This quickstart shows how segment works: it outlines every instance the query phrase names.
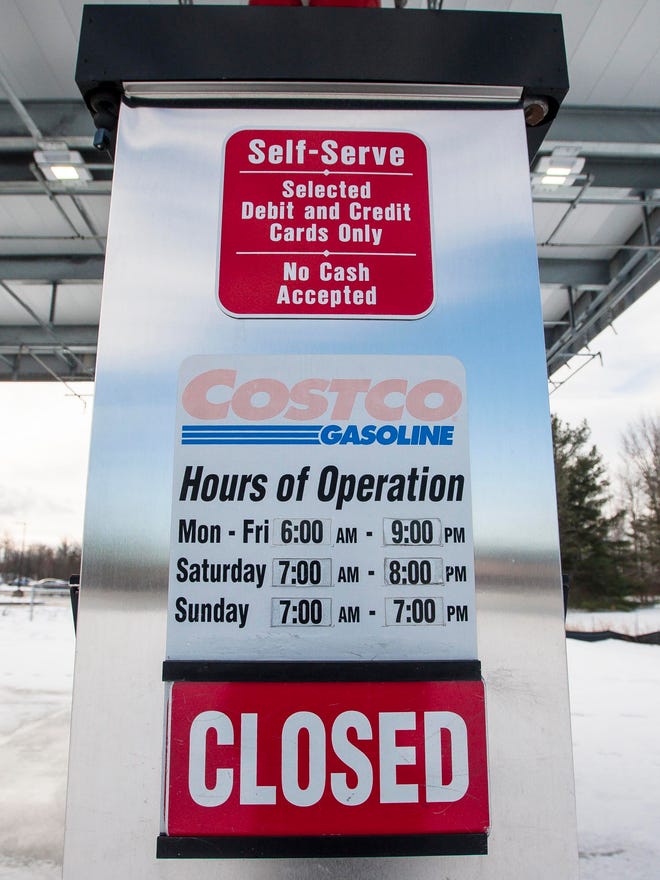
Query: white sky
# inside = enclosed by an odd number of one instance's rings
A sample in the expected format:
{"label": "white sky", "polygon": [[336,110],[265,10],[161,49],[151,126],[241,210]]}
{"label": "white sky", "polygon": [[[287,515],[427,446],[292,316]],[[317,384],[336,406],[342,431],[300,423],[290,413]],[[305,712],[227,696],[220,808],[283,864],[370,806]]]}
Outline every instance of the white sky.
{"label": "white sky", "polygon": [[[57,544],[64,538],[81,541],[92,404],[92,397],[83,396],[84,403],[60,383],[6,383],[0,383],[0,463],[0,539],[8,535],[19,547],[25,530],[25,544],[42,543]],[[92,395],[94,388],[93,383],[77,383],[71,386],[79,395]]]}
{"label": "white sky", "polygon": [[[20,546],[25,528],[25,543],[57,544],[64,538],[81,541],[92,404],[93,384],[84,382],[71,387],[87,401],[87,407],[60,383],[0,383],[0,462],[0,538],[8,535]],[[592,430],[592,439],[603,455],[613,478],[620,466],[620,437],[626,426],[643,415],[660,416],[660,285],[655,286],[590,345],[591,352],[601,352],[603,364],[595,358],[550,397],[551,410],[563,420],[575,425],[586,418]],[[574,371],[583,364],[584,358],[575,358],[571,365]],[[562,379],[568,372],[564,370],[553,378]]]}
{"label": "white sky", "polygon": [[[591,429],[591,438],[603,456],[612,479],[621,468],[621,437],[628,426],[643,416],[660,417],[660,283],[656,285],[591,342],[589,348],[592,353],[600,352],[602,359],[594,358],[575,375],[586,359],[581,357],[574,358],[570,365],[574,374],[570,379],[550,396],[551,411],[574,426],[586,419]],[[569,375],[568,367],[553,375],[553,380],[561,381]]]}

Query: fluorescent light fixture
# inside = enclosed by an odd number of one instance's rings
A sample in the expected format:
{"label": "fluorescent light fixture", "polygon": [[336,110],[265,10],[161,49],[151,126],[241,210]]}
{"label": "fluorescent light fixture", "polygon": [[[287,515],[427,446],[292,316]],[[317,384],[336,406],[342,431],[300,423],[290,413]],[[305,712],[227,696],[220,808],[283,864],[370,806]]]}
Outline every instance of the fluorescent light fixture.
{"label": "fluorescent light fixture", "polygon": [[564,148],[557,148],[551,155],[541,157],[535,165],[532,183],[537,186],[550,187],[571,186],[575,184],[576,179],[581,173],[585,163],[585,158],[578,156]]}
{"label": "fluorescent light fixture", "polygon": [[79,172],[74,165],[51,165],[50,168],[56,179],[61,180],[79,180],[80,178]]}
{"label": "fluorescent light fixture", "polygon": [[34,155],[35,161],[41,172],[47,180],[75,184],[83,184],[88,181],[92,180],[92,175],[86,167],[82,155],[77,151],[68,150],[65,146],[59,147],[52,149],[35,150]]}
{"label": "fluorescent light fixture", "polygon": [[543,185],[557,186],[565,184],[567,179],[568,175],[561,175],[551,172],[541,178],[540,183]]}

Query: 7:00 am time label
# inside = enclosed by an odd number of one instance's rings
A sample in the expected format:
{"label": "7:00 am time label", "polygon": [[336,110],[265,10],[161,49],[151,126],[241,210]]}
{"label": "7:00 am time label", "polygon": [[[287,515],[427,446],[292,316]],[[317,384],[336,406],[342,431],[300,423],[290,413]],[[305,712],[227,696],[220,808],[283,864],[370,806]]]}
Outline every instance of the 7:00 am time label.
{"label": "7:00 am time label", "polygon": [[295,559],[287,558],[274,558],[273,562],[272,581],[273,586],[332,587],[332,560],[328,558],[299,558]]}
{"label": "7:00 am time label", "polygon": [[271,600],[271,623],[272,627],[289,626],[332,626],[332,600],[328,598],[303,598],[297,599],[281,598]]}

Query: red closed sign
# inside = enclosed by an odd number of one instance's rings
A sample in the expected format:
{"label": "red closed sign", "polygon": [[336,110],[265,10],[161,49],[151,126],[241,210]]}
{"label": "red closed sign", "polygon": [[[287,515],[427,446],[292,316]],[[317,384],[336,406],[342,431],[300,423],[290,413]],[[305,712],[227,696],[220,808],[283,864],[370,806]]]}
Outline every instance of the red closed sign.
{"label": "red closed sign", "polygon": [[452,682],[254,683],[173,683],[169,703],[165,816],[166,834],[174,836],[280,836],[466,834],[487,832],[489,823],[483,683],[479,681]]}

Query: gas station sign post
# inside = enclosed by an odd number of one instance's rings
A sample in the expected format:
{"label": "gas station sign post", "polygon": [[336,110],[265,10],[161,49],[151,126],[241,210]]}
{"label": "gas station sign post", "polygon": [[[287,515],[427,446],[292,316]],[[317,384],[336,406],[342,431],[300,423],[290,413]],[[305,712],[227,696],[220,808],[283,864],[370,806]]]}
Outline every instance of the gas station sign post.
{"label": "gas station sign post", "polygon": [[[552,465],[527,161],[566,91],[558,17],[333,9],[85,7],[77,78],[107,145],[114,146],[113,118],[119,117],[100,339],[81,592],[64,877],[305,877],[319,857],[334,877],[350,869],[387,878],[403,857],[410,877],[502,878],[576,876],[574,812]],[[462,68],[461,58],[490,42],[478,70]],[[141,41],[147,31],[158,50],[145,62]],[[123,37],[118,57],[104,50],[114,35]],[[543,45],[554,59],[531,70]],[[501,35],[510,55],[491,51]]]}

